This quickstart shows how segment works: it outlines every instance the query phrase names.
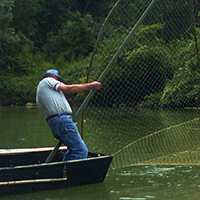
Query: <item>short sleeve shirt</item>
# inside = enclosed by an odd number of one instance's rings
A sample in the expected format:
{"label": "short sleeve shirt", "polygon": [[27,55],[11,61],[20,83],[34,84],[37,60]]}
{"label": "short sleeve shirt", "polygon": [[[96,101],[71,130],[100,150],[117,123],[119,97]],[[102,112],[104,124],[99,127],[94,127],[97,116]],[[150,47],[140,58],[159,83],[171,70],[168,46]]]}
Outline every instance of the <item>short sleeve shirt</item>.
{"label": "short sleeve shirt", "polygon": [[51,77],[50,77],[42,79],[39,84],[38,84],[36,96],[36,102],[39,109],[44,118],[45,119],[50,116],[56,114],[67,113],[71,114],[72,112],[71,106],[63,93],[63,92],[58,89],[61,82],[60,82],[55,79]]}

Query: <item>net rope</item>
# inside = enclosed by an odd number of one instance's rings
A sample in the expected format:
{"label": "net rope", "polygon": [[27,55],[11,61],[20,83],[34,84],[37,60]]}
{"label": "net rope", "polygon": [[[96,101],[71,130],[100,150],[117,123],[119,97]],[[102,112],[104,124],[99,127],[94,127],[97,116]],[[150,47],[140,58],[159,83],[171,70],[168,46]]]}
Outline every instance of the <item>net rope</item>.
{"label": "net rope", "polygon": [[[113,64],[109,72],[105,76],[102,82],[103,86],[101,90],[95,93],[84,112],[84,124],[83,131],[84,139],[90,151],[97,151],[114,155],[114,158],[111,167],[115,169],[121,167],[134,165],[161,164],[169,165],[179,164],[183,165],[190,164],[199,164],[200,131],[199,116],[198,110],[184,109],[191,106],[186,95],[182,94],[192,90],[197,93],[191,86],[192,78],[198,75],[194,63],[198,62],[198,53],[197,49],[198,43],[199,29],[197,25],[199,23],[198,19],[199,5],[198,1],[184,0],[157,0],[147,15],[143,20]],[[118,0],[111,10],[107,17],[99,34],[92,59],[89,80],[97,80],[110,61],[121,47],[131,31],[152,1],[150,0]],[[170,109],[164,109],[165,105],[171,105]]]}

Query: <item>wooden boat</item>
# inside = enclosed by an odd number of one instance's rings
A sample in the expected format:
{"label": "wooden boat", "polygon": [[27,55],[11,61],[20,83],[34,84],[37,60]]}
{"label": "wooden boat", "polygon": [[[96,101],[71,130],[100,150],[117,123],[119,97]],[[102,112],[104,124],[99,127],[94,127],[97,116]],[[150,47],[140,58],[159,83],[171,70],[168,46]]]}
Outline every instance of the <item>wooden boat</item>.
{"label": "wooden boat", "polygon": [[68,187],[73,186],[83,185],[103,182],[104,180],[112,160],[112,156],[95,153],[88,153],[88,158],[79,160],[68,161],[62,162],[63,155],[66,151],[66,147],[61,147],[54,158],[51,163],[44,163],[49,154],[53,150],[53,146],[52,148],[43,147],[45,148],[18,149],[0,149],[0,196],[4,196],[9,194],[29,192],[52,189]]}

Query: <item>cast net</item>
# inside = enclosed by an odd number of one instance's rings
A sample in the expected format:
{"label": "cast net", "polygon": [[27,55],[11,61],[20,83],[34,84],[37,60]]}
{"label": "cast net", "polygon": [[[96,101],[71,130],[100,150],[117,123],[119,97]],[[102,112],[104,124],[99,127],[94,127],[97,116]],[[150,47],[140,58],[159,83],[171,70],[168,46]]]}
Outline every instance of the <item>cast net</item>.
{"label": "cast net", "polygon": [[[200,127],[199,112],[197,108],[200,102],[199,97],[200,86],[198,45],[200,33],[199,30],[199,2],[194,0],[146,0],[142,1],[138,0],[119,0],[112,8],[100,31],[92,58],[89,73],[89,80],[95,80],[100,77],[103,84],[102,89],[94,94],[84,112],[84,121],[83,131],[84,139],[90,151],[101,152],[115,155],[112,164],[112,168],[118,168],[132,165],[155,164],[179,165],[196,164],[200,164]],[[106,68],[106,73],[102,73]]]}

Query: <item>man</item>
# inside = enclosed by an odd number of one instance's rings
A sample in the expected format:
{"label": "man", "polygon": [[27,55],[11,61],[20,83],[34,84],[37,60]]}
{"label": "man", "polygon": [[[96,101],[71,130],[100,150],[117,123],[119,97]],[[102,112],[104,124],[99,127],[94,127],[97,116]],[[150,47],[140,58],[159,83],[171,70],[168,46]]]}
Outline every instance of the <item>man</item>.
{"label": "man", "polygon": [[79,84],[65,84],[59,76],[59,72],[54,69],[50,69],[45,72],[43,77],[39,84],[38,83],[36,98],[36,102],[40,112],[46,120],[55,138],[60,140],[69,148],[64,157],[62,161],[70,160],[87,158],[88,150],[78,131],[76,124],[73,121],[71,116],[72,110],[70,105],[68,101],[62,92],[69,93],[76,93],[85,90],[93,89],[98,90],[103,85],[99,82],[95,81],[91,83]]}

